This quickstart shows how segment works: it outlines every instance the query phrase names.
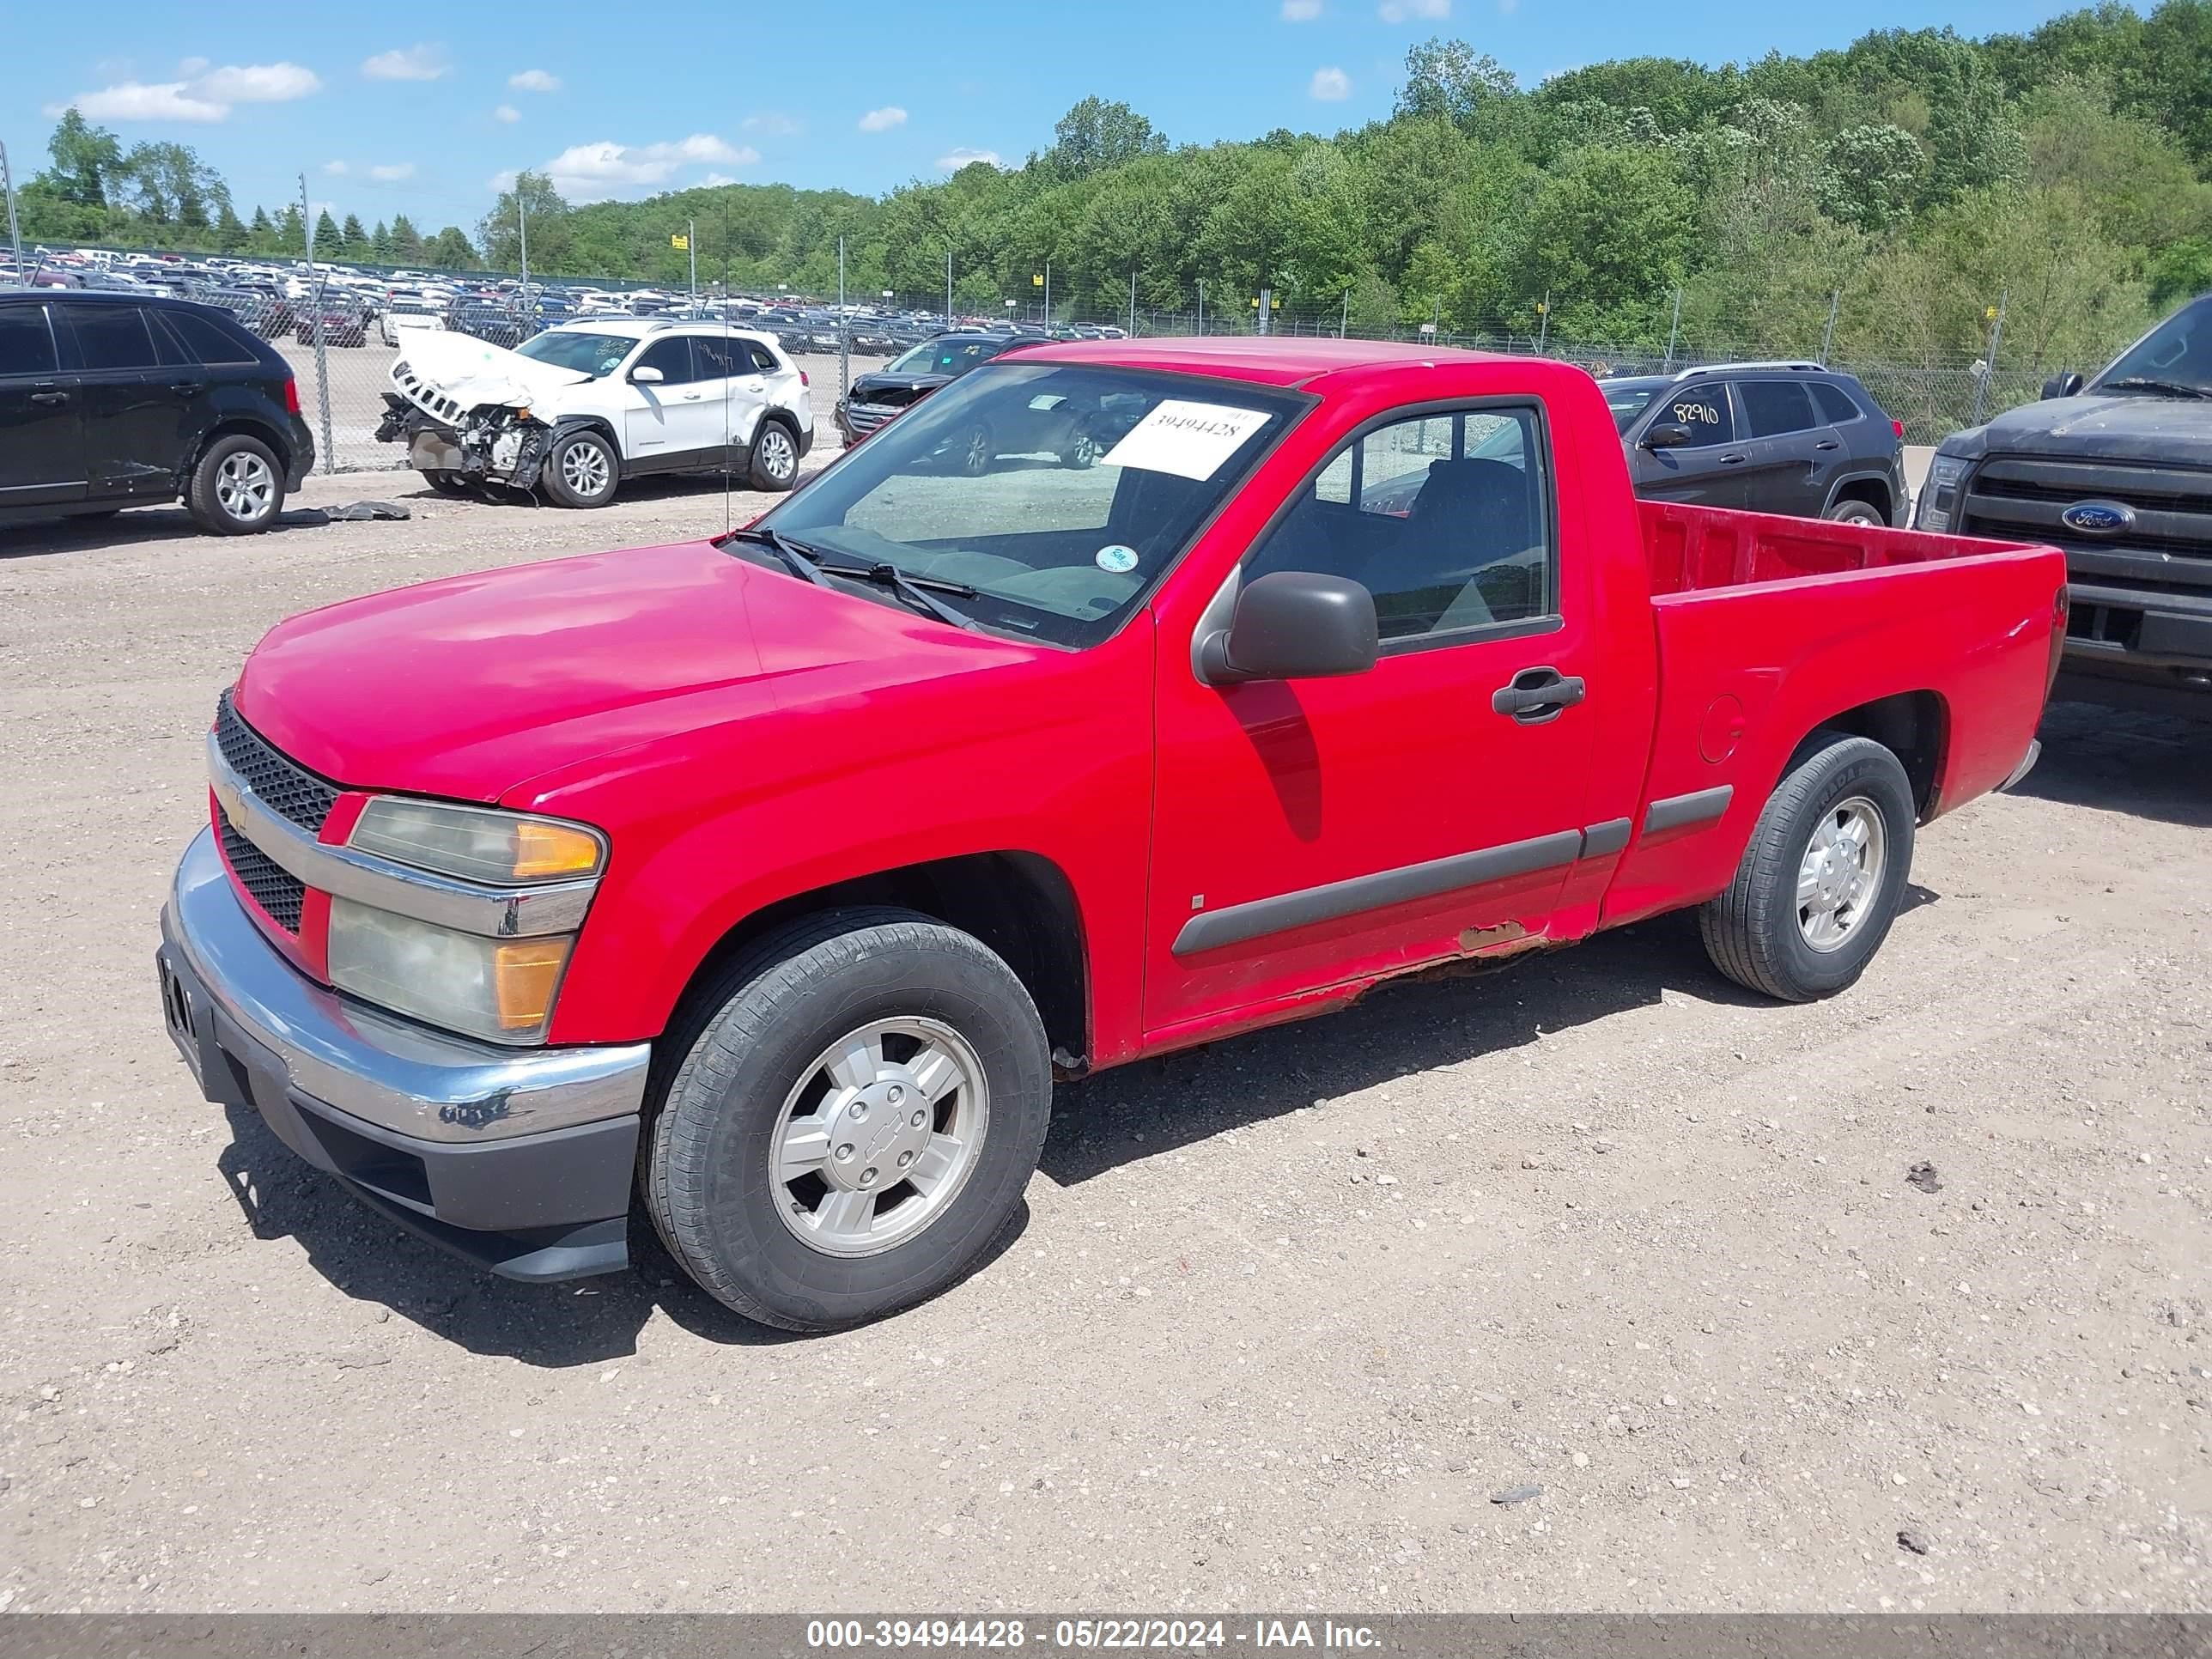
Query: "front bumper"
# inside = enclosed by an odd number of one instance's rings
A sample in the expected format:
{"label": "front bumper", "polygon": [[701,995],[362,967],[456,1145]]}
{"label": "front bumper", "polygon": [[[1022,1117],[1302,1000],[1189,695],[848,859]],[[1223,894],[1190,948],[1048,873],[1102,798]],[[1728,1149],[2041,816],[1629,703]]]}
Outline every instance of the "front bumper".
{"label": "front bumper", "polygon": [[835,422],[848,443],[855,442],[877,429],[903,411],[902,408],[854,402],[848,399],[840,402],[835,408]]}
{"label": "front bumper", "polygon": [[[163,943],[156,955],[165,1024],[210,1102],[256,1109],[285,1146],[392,1219],[478,1266],[512,1279],[544,1281],[617,1271],[627,1266],[627,1221],[650,1046],[516,1050],[476,1043],[375,1012],[307,980],[275,951],[240,902],[210,830],[202,830],[182,860],[161,918]],[[516,1133],[517,1124],[550,1121],[562,1126]]]}

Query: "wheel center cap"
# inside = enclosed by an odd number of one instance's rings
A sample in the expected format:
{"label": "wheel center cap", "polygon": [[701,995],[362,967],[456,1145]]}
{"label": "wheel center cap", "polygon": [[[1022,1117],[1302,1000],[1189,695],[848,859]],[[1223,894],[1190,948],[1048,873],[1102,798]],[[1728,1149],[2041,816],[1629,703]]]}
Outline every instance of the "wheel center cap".
{"label": "wheel center cap", "polygon": [[823,1170],[831,1186],[851,1191],[881,1191],[902,1181],[930,1140],[934,1130],[933,1112],[908,1079],[890,1075],[850,1094],[830,1115],[830,1156]]}

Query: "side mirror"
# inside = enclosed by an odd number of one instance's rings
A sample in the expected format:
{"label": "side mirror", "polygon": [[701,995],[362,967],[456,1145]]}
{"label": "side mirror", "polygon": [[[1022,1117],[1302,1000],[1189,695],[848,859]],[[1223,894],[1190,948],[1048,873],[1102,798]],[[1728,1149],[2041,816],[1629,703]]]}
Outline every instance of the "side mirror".
{"label": "side mirror", "polygon": [[1639,441],[1639,447],[1652,450],[1687,446],[1692,443],[1693,434],[1686,425],[1673,422],[1659,422],[1650,427]]}
{"label": "side mirror", "polygon": [[640,384],[659,384],[665,380],[663,371],[653,366],[641,366],[632,370],[629,378],[633,382]]}
{"label": "side mirror", "polygon": [[1224,685],[1254,680],[1286,680],[1347,676],[1367,672],[1376,665],[1379,650],[1378,624],[1372,595],[1364,586],[1347,580],[1310,572],[1284,571],[1261,576],[1242,589],[1230,627],[1212,633],[1199,647],[1200,678],[1207,684]]}
{"label": "side mirror", "polygon": [[2081,390],[2084,378],[2080,373],[2069,371],[2052,376],[2046,380],[2042,388],[2041,398],[2047,399],[2075,396]]}

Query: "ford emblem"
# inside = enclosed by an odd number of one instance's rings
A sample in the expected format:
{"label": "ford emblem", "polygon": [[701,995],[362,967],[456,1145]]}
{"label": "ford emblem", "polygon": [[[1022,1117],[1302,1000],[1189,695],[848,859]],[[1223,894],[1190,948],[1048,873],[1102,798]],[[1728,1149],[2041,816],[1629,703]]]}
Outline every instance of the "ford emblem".
{"label": "ford emblem", "polygon": [[2136,514],[2133,509],[2124,504],[2106,501],[2085,501],[2070,505],[2059,514],[2060,521],[2069,529],[2088,535],[2109,536],[2127,529],[2135,523]]}

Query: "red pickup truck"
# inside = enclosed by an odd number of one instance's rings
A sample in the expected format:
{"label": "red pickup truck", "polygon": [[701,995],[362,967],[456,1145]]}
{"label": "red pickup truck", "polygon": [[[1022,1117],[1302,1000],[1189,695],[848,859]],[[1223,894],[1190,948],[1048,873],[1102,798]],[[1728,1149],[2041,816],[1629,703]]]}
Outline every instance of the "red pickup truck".
{"label": "red pickup truck", "polygon": [[185,854],[164,914],[159,968],[167,1023],[210,1099],[257,1108],[279,1138],[391,1218],[509,1277],[560,1279],[623,1267],[634,1197],[687,1272],[732,1309],[790,1328],[835,1328],[902,1308],[956,1281],[1012,1221],[1045,1137],[1054,1080],[1345,1005],[1386,978],[1456,959],[1508,956],[1693,904],[1720,971],[1778,999],[1814,999],[1850,985],[1885,937],[1906,880],[1917,826],[2022,774],[2063,635],[2064,562],[2047,548],[1637,502],[1607,405],[1589,377],[1565,365],[1345,341],[1071,342],[1012,353],[926,400],[733,535],[447,579],[336,605],[279,625],[220,700],[208,744],[212,820]]}

